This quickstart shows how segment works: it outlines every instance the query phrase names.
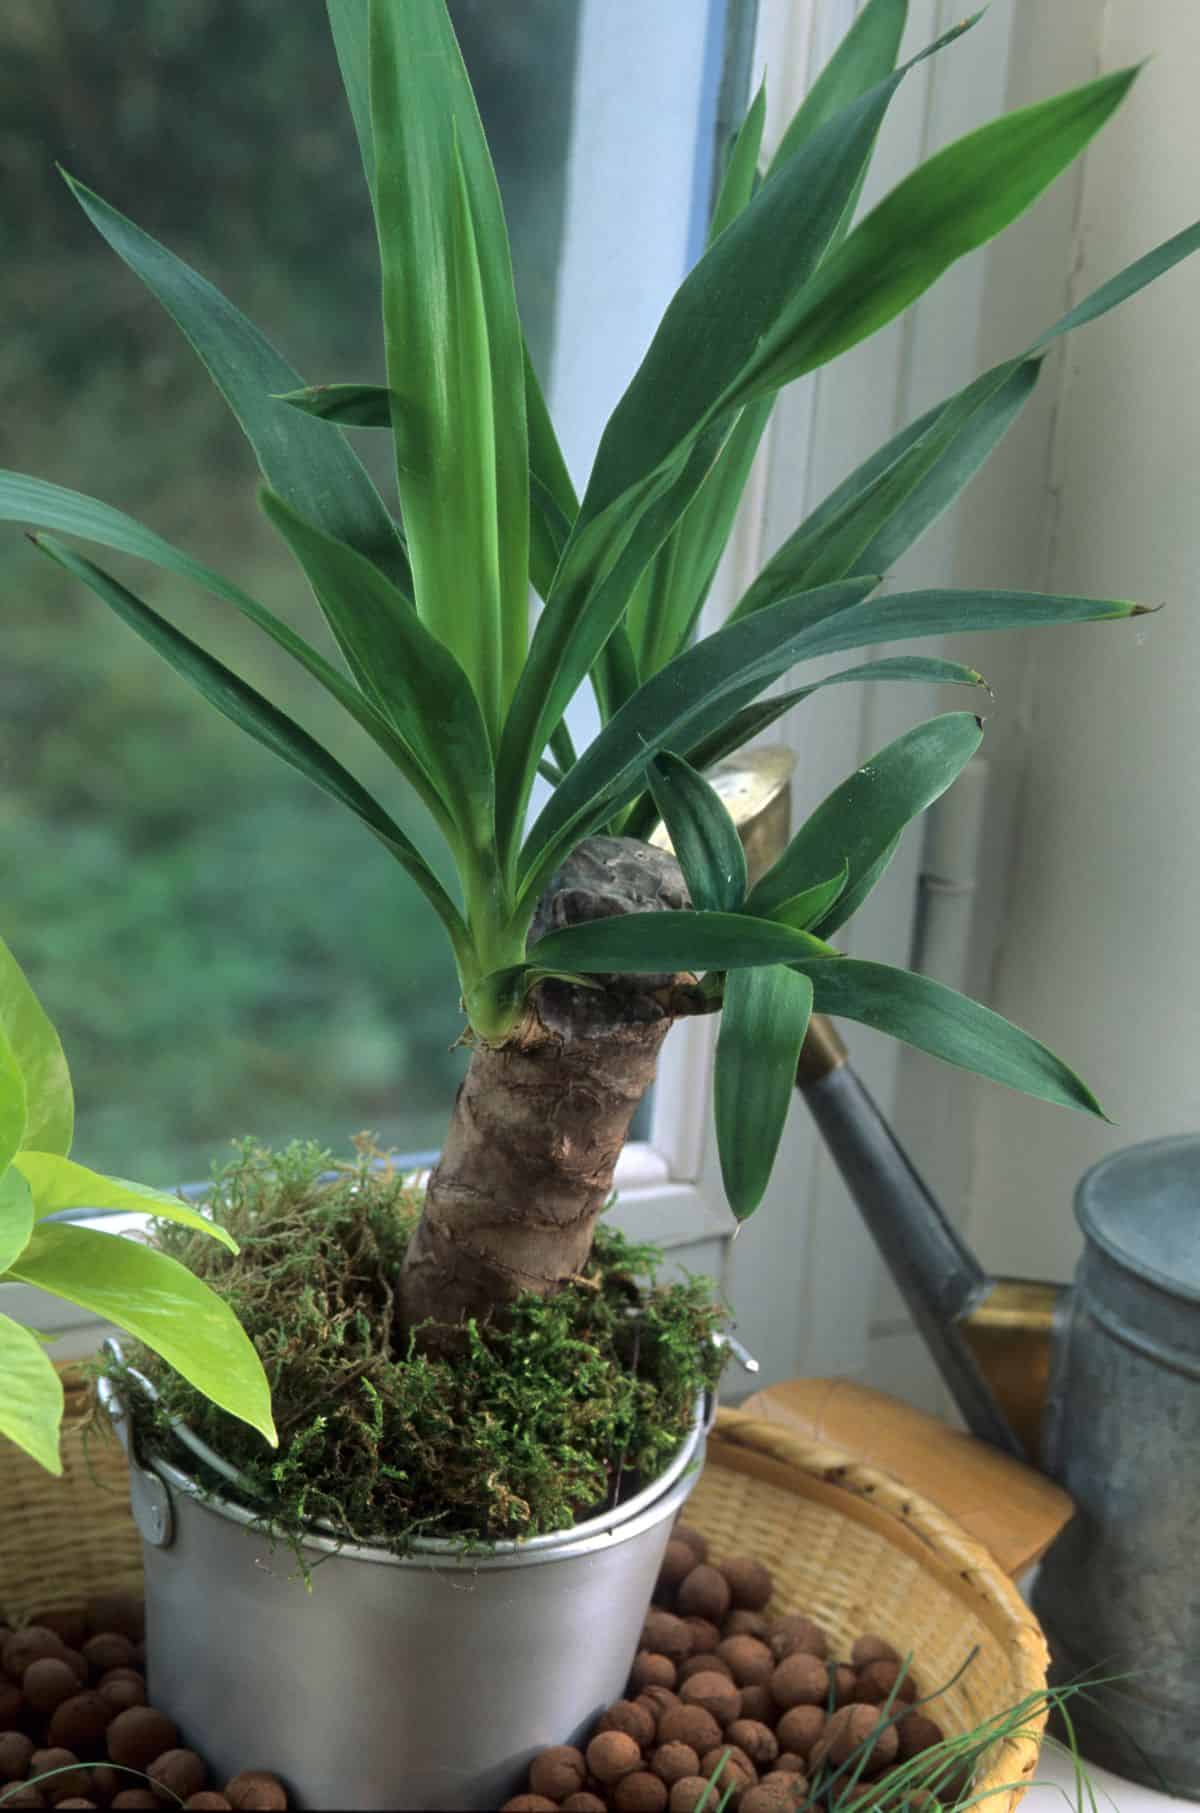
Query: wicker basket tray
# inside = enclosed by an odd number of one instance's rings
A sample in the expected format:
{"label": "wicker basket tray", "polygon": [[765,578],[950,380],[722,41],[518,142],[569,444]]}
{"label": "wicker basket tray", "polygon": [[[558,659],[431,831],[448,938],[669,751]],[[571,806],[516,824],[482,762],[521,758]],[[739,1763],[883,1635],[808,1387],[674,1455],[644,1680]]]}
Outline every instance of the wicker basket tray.
{"label": "wicker basket tray", "polygon": [[[777,1591],[772,1610],[801,1609],[813,1617],[846,1654],[854,1637],[869,1629],[913,1655],[922,1691],[953,1679],[974,1650],[970,1665],[928,1710],[950,1735],[966,1732],[1045,1690],[1048,1656],[1040,1627],[1008,1578],[988,1553],[939,1510],[890,1475],[854,1462],[841,1451],[798,1438],[770,1423],[722,1411],[710,1441],[706,1468],[685,1510],[685,1520],[706,1534],[714,1556],[751,1553],[773,1570]],[[971,1793],[993,1813],[1007,1813],[1021,1799],[1038,1760],[1045,1710],[1030,1714],[1020,1735],[1001,1743]]]}
{"label": "wicker basket tray", "polygon": [[[839,1451],[798,1439],[771,1424],[722,1411],[710,1441],[707,1465],[685,1514],[709,1538],[714,1554],[753,1553],[772,1569],[777,1583],[777,1609],[805,1609],[846,1649],[854,1636],[871,1629],[915,1654],[923,1685],[951,1679],[973,1649],[973,1663],[931,1710],[949,1732],[965,1731],[1044,1689],[1047,1657],[1040,1630],[1010,1582],[988,1553],[936,1508],[908,1491],[891,1476],[851,1462]],[[57,1481],[7,1446],[0,1467],[0,1612],[22,1620],[43,1609],[77,1604],[93,1592],[138,1588],[141,1545],[129,1511],[125,1459],[116,1442],[91,1421],[88,1384],[66,1369],[67,1407],[63,1439],[64,1477]],[[975,1790],[993,1813],[1010,1813],[1036,1765],[1043,1718],[1032,1716],[1022,1737],[1004,1743]]]}

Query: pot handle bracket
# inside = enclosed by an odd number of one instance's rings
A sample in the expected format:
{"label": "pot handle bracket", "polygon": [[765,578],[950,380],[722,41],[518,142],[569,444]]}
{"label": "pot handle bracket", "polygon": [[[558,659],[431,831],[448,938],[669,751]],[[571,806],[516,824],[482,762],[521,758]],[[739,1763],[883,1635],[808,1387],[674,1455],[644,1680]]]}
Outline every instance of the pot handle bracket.
{"label": "pot handle bracket", "polygon": [[[145,1542],[154,1547],[166,1548],[174,1541],[175,1523],[169,1490],[160,1475],[141,1460],[136,1451],[128,1408],[111,1379],[101,1376],[97,1389],[100,1403],[125,1454],[129,1465],[131,1507],[134,1521]],[[106,1353],[119,1362],[123,1357],[119,1345],[112,1339],[103,1343]]]}

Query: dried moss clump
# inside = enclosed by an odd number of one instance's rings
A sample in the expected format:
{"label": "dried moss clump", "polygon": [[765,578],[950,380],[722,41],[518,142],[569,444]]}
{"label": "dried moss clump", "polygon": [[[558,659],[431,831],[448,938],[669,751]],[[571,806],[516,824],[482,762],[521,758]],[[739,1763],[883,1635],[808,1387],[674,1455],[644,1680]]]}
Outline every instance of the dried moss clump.
{"label": "dried moss clump", "polygon": [[336,1166],[329,1153],[308,1143],[273,1153],[246,1142],[213,1181],[212,1210],[240,1243],[238,1256],[176,1224],[160,1224],[160,1245],[225,1295],[255,1343],[270,1379],[281,1447],[272,1453],[255,1433],[211,1405],[143,1348],[130,1356],[162,1394],[157,1414],[129,1381],[139,1438],[195,1473],[196,1459],[174,1444],[165,1419],[180,1418],[245,1476],[276,1528],[292,1538],[311,1522],[328,1522],[351,1538],[400,1549],[419,1536],[454,1537],[473,1544],[551,1532],[611,1502],[615,1489],[652,1478],[668,1463],[690,1423],[697,1391],[720,1372],[720,1356],[710,1337],[722,1320],[704,1280],[653,1284],[657,1253],[601,1228],[585,1275],[552,1298],[522,1297],[496,1324],[468,1324],[460,1350],[450,1358],[423,1354],[398,1328],[393,1284],[420,1208],[420,1190],[365,1146],[354,1163]]}

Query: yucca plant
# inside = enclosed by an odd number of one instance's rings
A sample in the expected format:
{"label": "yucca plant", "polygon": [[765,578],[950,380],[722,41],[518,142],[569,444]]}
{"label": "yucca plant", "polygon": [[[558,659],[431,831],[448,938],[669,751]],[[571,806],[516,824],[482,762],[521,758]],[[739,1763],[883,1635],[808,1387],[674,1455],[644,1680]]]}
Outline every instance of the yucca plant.
{"label": "yucca plant", "polygon": [[[1197,248],[1200,227],[1178,235],[1114,277],[1034,340],[892,438],[795,529],[714,634],[697,639],[697,624],[776,394],[893,321],[953,263],[1005,228],[1069,165],[1122,102],[1137,72],[1127,69],[987,124],[931,158],[856,223],[856,206],[884,114],[911,64],[896,67],[907,0],[870,0],[762,168],[763,94],[757,95],[732,146],[703,256],[683,282],[606,429],[582,500],[576,496],[521,335],[502,202],[444,0],[326,0],[378,227],[387,382],[308,385],[261,333],[203,278],[95,194],[67,178],[95,227],[172,314],[238,418],[263,471],[262,507],[304,572],[345,663],[337,668],[232,581],[105,504],[28,477],[2,476],[0,513],[36,525],[36,545],[99,596],[221,712],[357,815],[422,891],[453,945],[472,1056],[399,1287],[408,1327],[487,1313],[524,1290],[548,1292],[581,1270],[627,1126],[674,1018],[720,1011],[714,1105],[726,1190],[739,1218],[761,1199],[790,1099],[797,1058],[813,1008],[862,1021],[958,1065],[1051,1102],[1099,1112],[1085,1084],[1040,1044],[983,1007],[920,975],[842,956],[831,941],[880,877],[905,826],[949,785],[981,742],[978,718],[960,711],[921,724],[875,756],[817,809],[769,872],[749,889],[739,838],[703,772],[821,686],[881,680],[981,685],[969,666],[917,654],[869,659],[764,699],[800,662],[937,634],[1126,618],[1143,607],[1123,601],[988,590],[884,591],[885,574],[966,484],[1028,400],[1051,342],[1109,311]],[[206,590],[285,649],[395,763],[454,859],[457,897],[375,797],[299,726],[92,561],[57,538],[61,533],[138,557]],[[350,447],[348,429],[392,433],[398,508],[388,508]],[[591,681],[603,727],[577,752],[563,714],[579,686]],[[679,867],[645,842],[660,816],[672,836]],[[538,773],[553,793],[528,823]],[[922,54],[943,51],[971,19]]]}

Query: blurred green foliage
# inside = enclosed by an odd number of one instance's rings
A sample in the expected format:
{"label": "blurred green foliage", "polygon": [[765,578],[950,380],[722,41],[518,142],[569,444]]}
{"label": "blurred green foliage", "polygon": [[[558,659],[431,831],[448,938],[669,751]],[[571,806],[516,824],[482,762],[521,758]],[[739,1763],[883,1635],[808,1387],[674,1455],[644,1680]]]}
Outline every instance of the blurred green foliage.
{"label": "blurred green foliage", "polygon": [[[301,1135],[339,1146],[361,1128],[406,1151],[438,1144],[461,1067],[455,976],[439,929],[402,873],[351,819],[214,715],[93,601],[70,587],[13,532],[0,543],[0,927],[64,1035],[80,1101],[77,1156],[92,1166],[157,1182],[204,1175],[229,1138],[249,1134],[274,1144]],[[53,166],[56,159],[205,272],[258,322],[311,381],[382,377],[373,228],[321,4],[285,9],[255,0],[9,0],[0,18],[0,221],[7,253],[0,293],[0,461],[105,498],[208,559],[319,641],[307,588],[256,513],[254,462],[189,349],[73,206]],[[577,9],[563,0],[451,1],[493,145],[512,230],[523,312],[538,365],[548,368]],[[270,646],[214,601],[112,560],[113,570],[318,734],[420,835],[396,781]],[[392,495],[383,457],[376,477]]]}

